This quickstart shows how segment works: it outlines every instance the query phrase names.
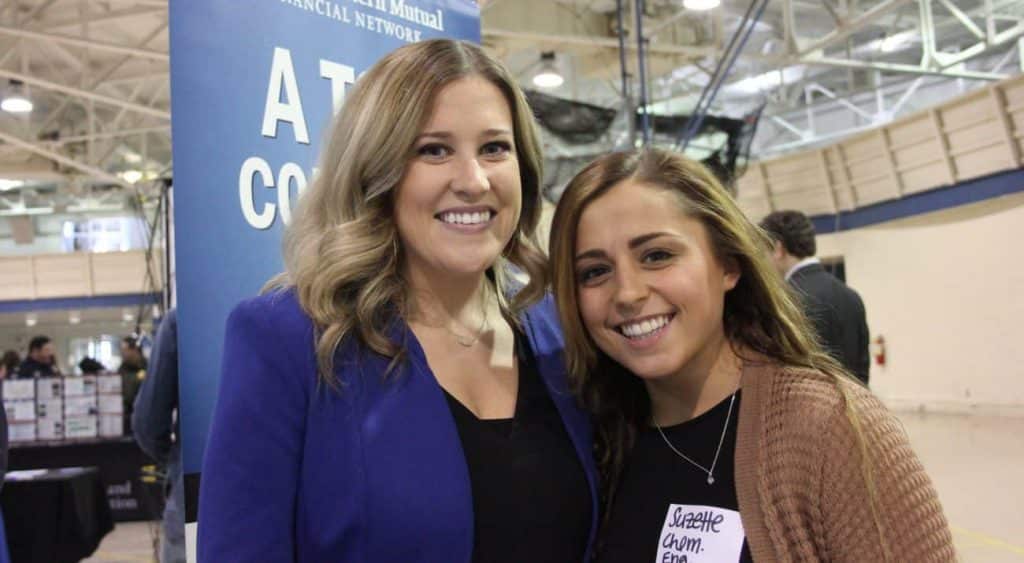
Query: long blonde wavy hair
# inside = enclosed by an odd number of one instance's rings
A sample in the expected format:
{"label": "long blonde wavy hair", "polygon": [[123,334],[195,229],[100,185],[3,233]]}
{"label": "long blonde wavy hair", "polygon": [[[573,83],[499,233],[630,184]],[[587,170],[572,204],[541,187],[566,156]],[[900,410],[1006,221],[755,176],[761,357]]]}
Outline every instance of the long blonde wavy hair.
{"label": "long blonde wavy hair", "polygon": [[[589,204],[623,181],[629,180],[659,188],[676,195],[683,210],[706,228],[712,250],[719,262],[734,261],[742,272],[736,286],[724,295],[723,326],[728,341],[737,348],[745,348],[786,365],[810,368],[831,376],[844,399],[847,416],[857,436],[863,461],[868,455],[859,419],[845,385],[839,382],[854,380],[837,362],[821,350],[810,325],[767,258],[771,240],[765,232],[749,221],[714,175],[702,165],[673,152],[657,149],[612,153],[595,160],[572,179],[562,195],[554,216],[550,240],[553,287],[566,340],[566,361],[571,385],[595,419],[596,457],[603,478],[602,497],[606,508],[610,508],[616,485],[638,429],[650,424],[650,403],[644,383],[601,351],[586,331],[579,313],[575,267],[577,231],[581,215]],[[869,490],[874,494],[869,464],[861,464]]]}
{"label": "long blonde wavy hair", "polygon": [[[510,72],[476,45],[453,40],[436,39],[403,46],[384,57],[358,80],[335,119],[322,152],[319,173],[300,197],[294,219],[284,235],[283,250],[286,271],[269,281],[266,290],[294,287],[303,310],[311,317],[316,329],[316,355],[320,381],[336,388],[333,359],[339,344],[354,336],[368,349],[390,358],[393,368],[405,353],[402,344],[389,338],[389,329],[395,321],[410,314],[409,288],[402,276],[403,250],[394,219],[393,195],[414,152],[414,141],[427,121],[437,93],[452,81],[475,75],[490,81],[503,93],[513,116],[515,152],[519,162],[523,209],[511,239],[497,263],[488,272],[504,316],[513,323],[520,310],[539,299],[548,284],[546,261],[534,234],[540,217],[542,160],[532,112]],[[511,297],[508,262],[530,277],[528,283]]]}

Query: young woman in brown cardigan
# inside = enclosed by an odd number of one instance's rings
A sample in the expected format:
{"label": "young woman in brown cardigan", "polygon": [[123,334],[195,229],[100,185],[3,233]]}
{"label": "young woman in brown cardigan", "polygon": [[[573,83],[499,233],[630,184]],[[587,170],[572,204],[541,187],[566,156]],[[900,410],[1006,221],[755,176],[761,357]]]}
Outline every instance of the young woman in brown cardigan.
{"label": "young woman in brown cardigan", "polygon": [[551,237],[554,289],[566,338],[566,363],[575,389],[595,418],[598,463],[604,478],[604,523],[598,558],[599,562],[806,561],[955,561],[950,530],[932,486],[898,422],[877,399],[820,350],[783,283],[766,260],[766,236],[746,218],[718,181],[701,165],[670,152],[650,149],[603,156],[572,179],[557,207]]}

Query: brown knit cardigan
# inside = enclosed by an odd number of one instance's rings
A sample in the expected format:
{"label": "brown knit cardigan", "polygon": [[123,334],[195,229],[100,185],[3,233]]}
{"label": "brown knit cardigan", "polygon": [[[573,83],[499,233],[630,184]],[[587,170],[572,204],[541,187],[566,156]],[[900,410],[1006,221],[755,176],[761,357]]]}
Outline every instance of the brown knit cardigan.
{"label": "brown knit cardigan", "polygon": [[[867,447],[868,463],[863,465],[853,426],[846,417],[843,397],[830,378],[816,371],[784,367],[772,362],[746,362],[741,383],[742,392],[735,457],[735,477],[740,515],[754,561],[791,561],[924,562],[956,560],[950,529],[930,480],[910,446],[900,423],[868,390],[851,381],[843,383],[853,401]],[[876,491],[877,521],[872,513],[863,467],[867,467]]]}

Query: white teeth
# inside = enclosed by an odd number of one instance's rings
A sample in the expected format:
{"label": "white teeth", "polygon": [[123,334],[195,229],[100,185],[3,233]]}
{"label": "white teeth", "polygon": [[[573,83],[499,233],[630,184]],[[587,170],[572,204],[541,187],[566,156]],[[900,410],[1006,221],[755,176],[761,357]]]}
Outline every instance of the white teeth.
{"label": "white teeth", "polygon": [[465,213],[458,213],[450,212],[441,214],[441,220],[446,223],[454,224],[471,225],[479,224],[487,222],[490,218],[490,212]]}
{"label": "white teeth", "polygon": [[671,320],[667,314],[661,316],[636,323],[627,324],[620,327],[621,332],[628,337],[636,339],[645,337],[665,326]]}

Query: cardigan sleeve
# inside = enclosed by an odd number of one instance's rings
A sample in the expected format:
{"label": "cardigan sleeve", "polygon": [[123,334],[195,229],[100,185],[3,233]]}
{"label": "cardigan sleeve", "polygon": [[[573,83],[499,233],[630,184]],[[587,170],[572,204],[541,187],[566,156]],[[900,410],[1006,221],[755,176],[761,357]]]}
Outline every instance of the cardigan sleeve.
{"label": "cardigan sleeve", "polygon": [[[830,422],[821,434],[823,453],[821,502],[827,561],[887,561],[943,562],[956,560],[950,529],[935,490],[921,463],[913,451],[900,423],[869,391],[852,383],[842,383],[855,408],[857,427],[845,413],[845,401],[840,402]],[[862,457],[859,442],[862,438],[867,457]]]}
{"label": "cardigan sleeve", "polygon": [[311,348],[312,328],[308,333],[293,313],[276,306],[270,297],[263,296],[237,306],[227,321],[221,381],[203,464],[198,517],[198,561],[212,563],[241,562],[287,562],[295,560],[295,530],[296,498],[304,439],[307,396],[308,361],[301,351],[303,343]]}

